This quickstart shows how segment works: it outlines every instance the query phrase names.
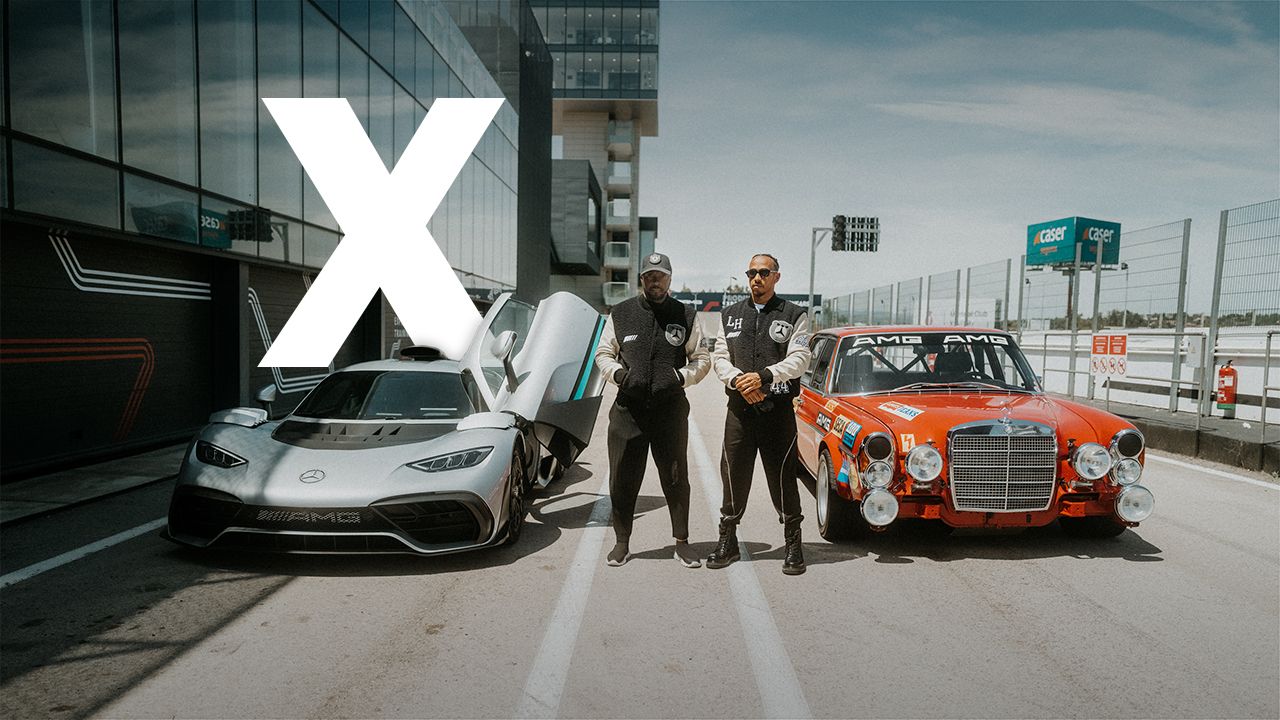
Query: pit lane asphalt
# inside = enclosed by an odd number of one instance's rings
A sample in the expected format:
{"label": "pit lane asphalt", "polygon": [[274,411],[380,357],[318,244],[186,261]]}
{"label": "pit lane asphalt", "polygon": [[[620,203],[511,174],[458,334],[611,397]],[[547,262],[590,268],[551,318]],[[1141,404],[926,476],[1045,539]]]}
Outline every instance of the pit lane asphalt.
{"label": "pit lane asphalt", "polygon": [[[607,507],[599,497],[607,474],[603,410],[595,440],[566,478],[538,496],[525,535],[517,546],[442,558],[270,556],[188,552],[150,532],[0,590],[0,712],[5,717],[509,717],[521,714],[569,717],[748,717],[807,712],[819,717],[1280,717],[1280,487],[1251,484],[1172,464],[1150,461],[1143,481],[1157,495],[1154,517],[1116,539],[1093,541],[1067,539],[1055,526],[1017,533],[962,532],[941,540],[900,528],[859,543],[829,545],[817,536],[811,492],[804,492],[806,575],[781,575],[781,533],[759,470],[741,534],[753,560],[722,571],[684,569],[673,560],[669,521],[652,466],[642,489],[630,563],[618,569],[603,565],[612,532],[587,520]],[[0,529],[0,572],[8,573],[163,516],[169,489],[167,482]],[[690,436],[693,540],[702,555],[713,546],[724,397],[711,379],[690,391],[697,433]]]}

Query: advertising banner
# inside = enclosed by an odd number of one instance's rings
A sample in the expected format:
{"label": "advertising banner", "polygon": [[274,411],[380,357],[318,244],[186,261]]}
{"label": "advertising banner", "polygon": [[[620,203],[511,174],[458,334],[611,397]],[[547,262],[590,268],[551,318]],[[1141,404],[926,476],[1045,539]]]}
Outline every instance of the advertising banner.
{"label": "advertising banner", "polygon": [[1057,220],[1029,225],[1027,229],[1026,265],[1069,265],[1075,262],[1075,247],[1080,244],[1082,263],[1091,265],[1101,244],[1101,262],[1105,265],[1119,264],[1120,233],[1122,228],[1119,223],[1080,217],[1070,217]]}

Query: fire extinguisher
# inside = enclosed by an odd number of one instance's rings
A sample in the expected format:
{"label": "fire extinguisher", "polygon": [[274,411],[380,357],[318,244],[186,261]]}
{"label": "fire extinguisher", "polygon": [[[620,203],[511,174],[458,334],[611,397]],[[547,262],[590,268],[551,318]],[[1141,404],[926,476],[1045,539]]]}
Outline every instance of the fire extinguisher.
{"label": "fire extinguisher", "polygon": [[1234,419],[1235,416],[1238,374],[1236,369],[1232,367],[1232,361],[1228,360],[1225,365],[1220,367],[1217,374],[1217,407],[1222,410],[1224,419]]}

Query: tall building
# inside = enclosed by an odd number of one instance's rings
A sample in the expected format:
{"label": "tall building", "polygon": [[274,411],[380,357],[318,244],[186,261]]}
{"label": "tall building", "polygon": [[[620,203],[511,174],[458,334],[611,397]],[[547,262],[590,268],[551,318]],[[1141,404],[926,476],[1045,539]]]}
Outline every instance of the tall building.
{"label": "tall building", "polygon": [[[562,157],[554,171],[552,226],[552,290],[570,290],[596,305],[610,306],[632,295],[637,287],[641,237],[640,138],[658,135],[658,84],[659,0],[530,0],[553,60],[553,133],[561,139]],[[598,208],[589,188],[602,188]]]}
{"label": "tall building", "polygon": [[[0,478],[186,438],[215,408],[252,404],[256,389],[274,383],[282,399],[275,411],[291,408],[329,369],[258,369],[258,362],[340,240],[341,231],[259,98],[268,97],[346,97],[384,163],[391,168],[437,97],[508,97],[428,227],[465,286],[482,295],[515,288],[520,276],[540,277],[545,290],[549,253],[551,61],[527,3],[516,0],[446,4],[421,0],[96,1],[5,0],[0,98],[0,408]],[[375,296],[333,365],[386,356],[406,340],[390,306]],[[544,196],[525,203],[525,187],[539,187]]]}

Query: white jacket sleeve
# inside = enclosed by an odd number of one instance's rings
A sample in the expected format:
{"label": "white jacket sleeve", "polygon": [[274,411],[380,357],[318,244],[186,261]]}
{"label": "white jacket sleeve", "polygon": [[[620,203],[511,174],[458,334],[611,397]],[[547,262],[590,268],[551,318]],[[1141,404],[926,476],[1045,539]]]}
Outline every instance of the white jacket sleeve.
{"label": "white jacket sleeve", "polygon": [[608,383],[616,385],[614,375],[622,366],[618,359],[619,346],[610,314],[606,318],[600,341],[595,354],[595,362]]}
{"label": "white jacket sleeve", "polygon": [[686,356],[687,364],[678,370],[682,380],[682,387],[687,388],[700,382],[706,375],[710,368],[710,352],[704,347],[701,328],[695,317],[695,319],[684,347]]}
{"label": "white jacket sleeve", "polygon": [[744,372],[731,364],[727,342],[724,331],[723,318],[722,315],[718,326],[713,350],[711,354],[712,366],[718,379],[726,385],[732,387],[732,381]]}

